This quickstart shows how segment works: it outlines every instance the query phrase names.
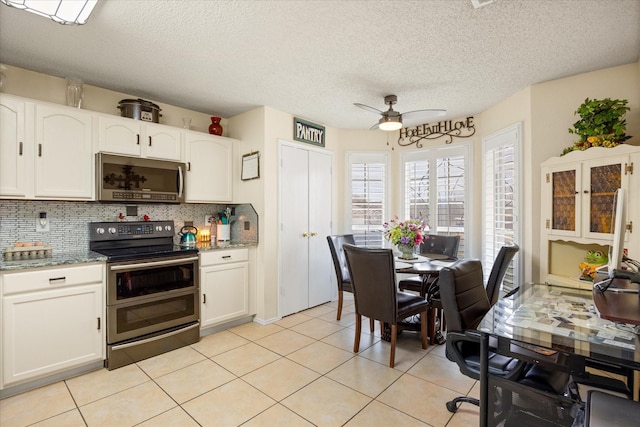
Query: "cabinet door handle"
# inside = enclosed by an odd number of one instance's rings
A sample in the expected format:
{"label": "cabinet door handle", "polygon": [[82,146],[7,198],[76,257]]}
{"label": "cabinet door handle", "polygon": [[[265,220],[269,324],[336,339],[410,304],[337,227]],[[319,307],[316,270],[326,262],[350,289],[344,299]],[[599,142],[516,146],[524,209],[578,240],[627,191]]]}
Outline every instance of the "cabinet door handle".
{"label": "cabinet door handle", "polygon": [[584,190],[583,192],[584,194],[588,194],[589,192],[589,190]]}
{"label": "cabinet door handle", "polygon": [[206,294],[203,294],[203,304],[206,304]]}
{"label": "cabinet door handle", "polygon": [[221,257],[224,259],[229,259],[232,257],[230,255],[226,255]]}
{"label": "cabinet door handle", "polygon": [[66,277],[58,277],[56,278],[51,278],[49,279],[49,283],[52,284],[60,282],[62,282],[66,281]]}
{"label": "cabinet door handle", "polygon": [[101,328],[101,319],[99,316],[97,319],[97,330],[100,330]]}
{"label": "cabinet door handle", "polygon": [[191,165],[190,167],[190,162],[187,162],[187,171],[190,171]]}
{"label": "cabinet door handle", "polygon": [[308,233],[307,232],[303,232],[302,235],[304,237],[308,237]]}
{"label": "cabinet door handle", "polygon": [[21,140],[19,143],[19,155],[22,156],[23,154],[23,143]]}
{"label": "cabinet door handle", "polygon": [[152,138],[151,136],[147,137],[149,138],[149,142],[148,146],[151,147],[152,145]]}
{"label": "cabinet door handle", "polygon": [[140,134],[137,134],[137,140],[136,144],[139,145],[140,145]]}
{"label": "cabinet door handle", "polygon": [[311,235],[312,237],[317,236],[317,232],[311,232]]}
{"label": "cabinet door handle", "polygon": [[38,144],[38,156],[41,157],[42,157],[42,144]]}

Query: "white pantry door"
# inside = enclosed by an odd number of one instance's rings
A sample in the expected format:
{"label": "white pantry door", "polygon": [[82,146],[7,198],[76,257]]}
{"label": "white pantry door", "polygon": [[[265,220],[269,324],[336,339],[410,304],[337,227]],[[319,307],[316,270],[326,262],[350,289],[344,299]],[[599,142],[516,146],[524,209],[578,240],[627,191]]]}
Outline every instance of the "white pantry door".
{"label": "white pantry door", "polygon": [[280,174],[280,185],[279,276],[279,315],[284,316],[332,300],[331,261],[326,238],[331,232],[332,154],[294,146],[282,144],[280,152],[281,167]]}

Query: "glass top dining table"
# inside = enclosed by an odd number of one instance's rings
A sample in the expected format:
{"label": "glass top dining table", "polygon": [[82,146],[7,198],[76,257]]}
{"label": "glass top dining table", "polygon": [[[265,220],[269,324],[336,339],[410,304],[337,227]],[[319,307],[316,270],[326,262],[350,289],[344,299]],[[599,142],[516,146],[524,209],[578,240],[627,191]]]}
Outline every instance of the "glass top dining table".
{"label": "glass top dining table", "polygon": [[592,291],[540,284],[529,283],[522,286],[514,296],[501,299],[485,317],[479,328],[495,336],[507,338],[514,341],[552,350],[567,352],[592,359],[640,370],[640,339],[637,325],[615,322],[601,318],[594,304]]}
{"label": "glass top dining table", "polygon": [[416,259],[408,260],[397,257],[395,259],[395,267],[397,273],[426,275],[439,273],[442,269],[451,265],[456,262],[443,255],[433,254],[429,254],[427,255],[416,255]]}
{"label": "glass top dining table", "polygon": [[480,401],[480,426],[493,425],[489,399],[490,384],[496,384],[498,380],[488,373],[489,336],[497,341],[490,351],[517,358],[529,363],[552,363],[557,369],[581,376],[590,367],[596,366],[600,369],[626,376],[629,389],[633,391],[636,399],[640,367],[640,331],[637,325],[610,321],[600,317],[593,299],[592,291],[540,284],[528,283],[521,286],[513,296],[501,299],[486,315],[478,327],[481,348],[480,361],[481,380]]}

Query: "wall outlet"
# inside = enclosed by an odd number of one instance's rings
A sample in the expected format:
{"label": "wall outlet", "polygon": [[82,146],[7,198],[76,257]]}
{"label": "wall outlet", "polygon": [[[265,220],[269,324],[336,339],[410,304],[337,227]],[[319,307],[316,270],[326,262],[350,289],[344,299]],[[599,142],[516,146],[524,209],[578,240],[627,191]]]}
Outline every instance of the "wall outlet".
{"label": "wall outlet", "polygon": [[250,222],[248,221],[244,221],[244,230],[250,230]]}
{"label": "wall outlet", "polygon": [[211,224],[213,216],[214,215],[205,215],[205,224]]}
{"label": "wall outlet", "polygon": [[40,212],[39,217],[35,219],[35,231],[38,232],[46,232],[50,231],[50,223],[49,225],[50,220],[47,217],[47,216],[46,212]]}

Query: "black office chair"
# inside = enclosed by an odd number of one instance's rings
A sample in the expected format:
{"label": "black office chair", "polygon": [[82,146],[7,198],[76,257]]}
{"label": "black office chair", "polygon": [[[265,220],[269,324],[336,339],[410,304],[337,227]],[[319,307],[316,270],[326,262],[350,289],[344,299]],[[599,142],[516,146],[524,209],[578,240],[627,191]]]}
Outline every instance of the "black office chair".
{"label": "black office chair", "polygon": [[[515,243],[501,247],[492,267],[486,287],[486,291],[491,307],[496,304],[499,296],[502,283],[509,266],[515,255],[520,249]],[[435,336],[439,334],[435,327],[436,319],[436,312],[440,312],[440,328],[446,329],[445,316],[442,316],[442,305],[439,295],[439,285],[437,277],[431,284],[427,284],[424,288],[426,291],[426,297],[430,304],[430,336],[439,341],[443,341],[440,334],[437,339]],[[515,288],[512,293],[517,290]]]}
{"label": "black office chair", "polygon": [[486,291],[491,307],[498,301],[502,283],[509,266],[514,257],[519,250],[519,247],[515,244],[509,244],[501,247],[495,260],[486,285]]}
{"label": "black office chair", "polygon": [[[446,357],[450,360],[456,362],[464,375],[476,379],[480,379],[480,340],[479,336],[464,333],[476,329],[491,307],[483,282],[483,273],[482,266],[479,260],[465,260],[459,261],[452,266],[441,270],[439,278],[441,300],[447,322]],[[510,380],[518,378],[522,373],[527,364],[516,359],[490,352],[488,369],[490,373]],[[468,402],[479,406],[479,400],[465,396],[460,396],[445,404],[450,412],[456,412],[460,402]]]}
{"label": "black office chair", "polygon": [[[420,253],[427,256],[442,255],[442,259],[453,260],[457,260],[458,251],[460,240],[460,235],[454,235],[450,236],[429,234],[431,235],[426,235],[420,246]],[[442,344],[444,339],[438,329],[445,327],[444,318],[439,300],[426,299],[430,302],[429,313],[429,330],[430,344],[438,343]],[[400,280],[398,286],[400,290],[407,291],[413,291],[426,298],[427,294],[430,287],[436,286],[437,275],[420,275]],[[436,318],[440,318],[440,328],[435,327]]]}
{"label": "black office chair", "polygon": [[362,248],[347,244],[343,246],[352,283],[356,312],[356,330],[354,342],[354,352],[358,353],[359,349],[362,315],[387,323],[391,326],[391,340],[390,367],[394,368],[395,360],[395,351],[398,323],[406,318],[417,314],[421,314],[421,334],[422,348],[427,349],[426,332],[426,313],[428,305],[426,300],[420,296],[397,291],[394,257],[392,249]]}
{"label": "black office chair", "polygon": [[[337,320],[341,320],[341,317],[343,305],[343,292],[353,293],[349,272],[344,253],[343,246],[345,243],[355,245],[354,235],[350,234],[342,235],[327,236],[327,239],[332,257],[337,280],[338,294]],[[374,333],[374,320],[370,318],[370,331]]]}

